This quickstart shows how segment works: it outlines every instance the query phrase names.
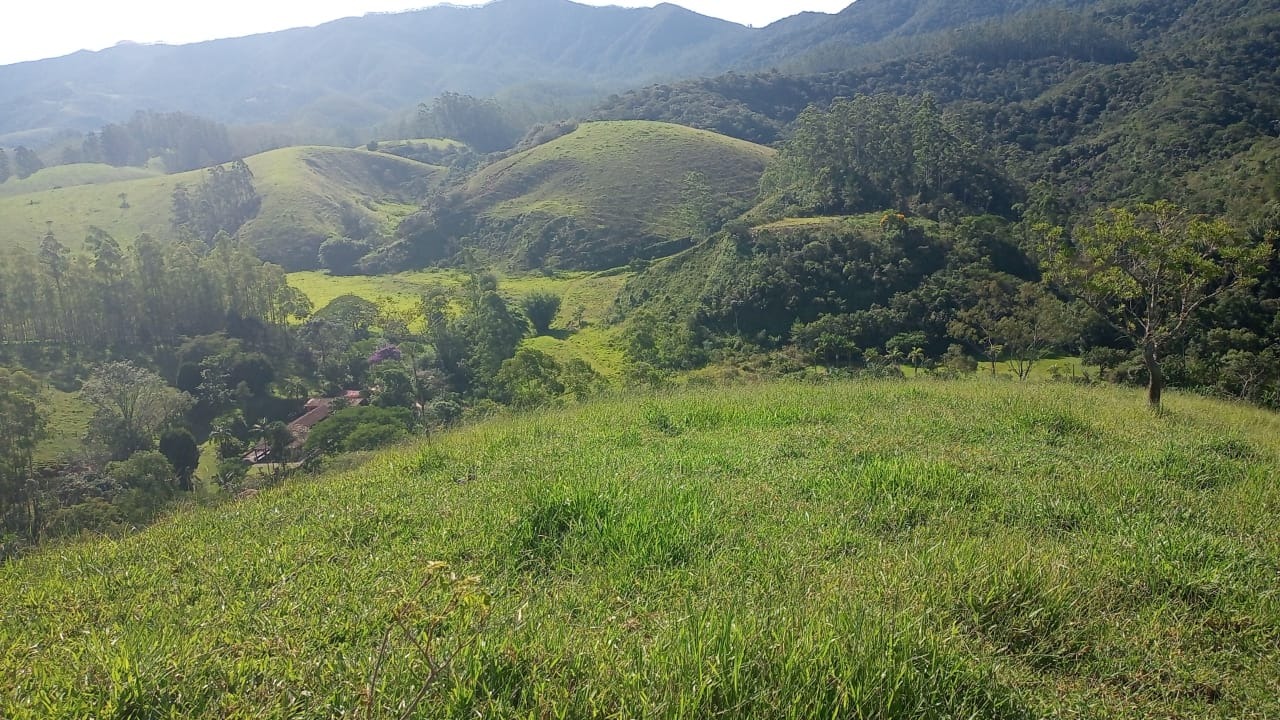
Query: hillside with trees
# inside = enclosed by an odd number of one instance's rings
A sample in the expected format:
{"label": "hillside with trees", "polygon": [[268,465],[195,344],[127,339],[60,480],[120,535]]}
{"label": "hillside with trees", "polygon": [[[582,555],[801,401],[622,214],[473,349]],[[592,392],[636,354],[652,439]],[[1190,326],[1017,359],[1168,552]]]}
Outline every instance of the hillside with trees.
{"label": "hillside with trees", "polygon": [[[866,58],[836,56],[807,63],[801,74],[736,74],[644,88],[609,99],[591,115],[605,120],[638,118],[679,122],[758,142],[774,143],[791,133],[792,124],[809,105],[825,107],[838,98],[882,94],[928,97],[974,130],[972,139],[1003,161],[1028,187],[1036,186],[1039,204],[1051,203],[1066,212],[1094,209],[1109,202],[1171,199],[1203,211],[1249,215],[1274,198],[1279,86],[1272,50],[1280,14],[1270,3],[1191,0],[1154,7],[1136,0],[1106,0],[1031,11],[936,35],[920,34],[910,43],[890,43],[884,54]],[[858,53],[863,46],[843,44],[842,48]]]}
{"label": "hillside with trees", "polygon": [[[92,228],[99,228],[127,244],[143,233],[162,239],[178,234],[211,244],[219,231],[242,238],[261,258],[294,270],[321,267],[320,247],[331,238],[343,238],[370,247],[390,241],[400,220],[413,212],[447,174],[444,168],[382,153],[329,147],[304,146],[280,149],[210,169],[99,184],[84,184],[0,197],[0,246],[34,248],[50,230],[70,247],[77,248]],[[65,166],[44,171],[74,171],[78,166]]]}
{"label": "hillside with trees", "polygon": [[[1280,420],[1280,9],[1267,0],[860,0],[838,15],[804,14],[753,30],[665,5],[650,9],[590,8],[563,0],[499,0],[479,8],[443,7],[186,47],[124,47],[0,69],[0,578],[0,717],[136,717],[1205,718],[1277,715]],[[337,145],[296,144],[293,133],[314,132]]]}

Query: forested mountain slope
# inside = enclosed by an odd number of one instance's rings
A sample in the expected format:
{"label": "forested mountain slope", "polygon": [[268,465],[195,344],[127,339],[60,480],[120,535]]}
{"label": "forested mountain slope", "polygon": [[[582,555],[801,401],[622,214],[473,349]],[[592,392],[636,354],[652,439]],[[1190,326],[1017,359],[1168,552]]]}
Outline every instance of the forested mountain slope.
{"label": "forested mountain slope", "polygon": [[876,49],[847,42],[820,47],[791,65],[828,70],[813,75],[737,74],[645,88],[611,98],[592,115],[604,119],[641,118],[679,122],[763,143],[778,141],[805,107],[859,94],[930,95],[945,109],[970,123],[984,143],[1028,186],[1043,181],[1043,190],[1064,210],[1129,199],[1174,198],[1205,210],[1243,212],[1275,198],[1280,130],[1280,78],[1274,50],[1280,43],[1280,7],[1258,0],[1180,0],[1166,4],[1138,0],[1113,0],[1038,8],[953,32],[917,34],[910,42],[882,42]]}
{"label": "forested mountain slope", "polygon": [[777,67],[789,70],[847,67],[846,57],[880,56],[918,45],[918,40],[983,21],[1048,6],[1073,7],[1096,4],[1084,1],[1020,0],[942,2],[938,0],[858,0],[836,16],[805,12],[757,30],[702,16],[667,3],[651,8],[588,7],[565,0],[498,0],[477,8],[443,6],[413,12],[349,18],[314,27],[180,46],[123,45],[97,52],[0,67],[0,136],[29,137],[67,128],[86,130],[124,119],[136,110],[184,111],[231,123],[298,123],[324,127],[363,128],[447,90],[482,96],[506,92],[555,103],[595,96],[648,82],[697,77],[736,68],[749,71]]}

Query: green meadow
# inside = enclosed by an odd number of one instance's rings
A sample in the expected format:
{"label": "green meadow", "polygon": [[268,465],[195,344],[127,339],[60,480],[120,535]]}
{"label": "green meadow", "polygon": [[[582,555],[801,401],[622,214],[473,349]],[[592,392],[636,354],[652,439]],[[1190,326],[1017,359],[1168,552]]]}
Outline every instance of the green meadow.
{"label": "green meadow", "polygon": [[[584,272],[564,272],[551,275],[543,274],[505,275],[500,277],[500,291],[516,305],[522,297],[539,292],[560,295],[562,304],[549,335],[526,338],[525,345],[545,352],[561,362],[576,358],[586,360],[599,372],[609,378],[621,376],[623,356],[617,329],[604,324],[615,298],[632,273],[607,271],[598,273]],[[305,293],[318,311],[340,295],[351,294],[404,311],[416,309],[425,289],[437,285],[458,287],[466,277],[461,271],[438,269],[379,276],[335,276],[320,272],[298,272],[289,274],[289,283]],[[573,322],[580,311],[581,323]]]}
{"label": "green meadow", "polygon": [[45,388],[43,397],[48,413],[46,430],[47,436],[37,447],[35,458],[36,464],[55,463],[75,456],[80,449],[93,415],[93,407],[81,400],[77,394],[64,392],[53,388]]}
{"label": "green meadow", "polygon": [[535,415],[502,417],[414,442],[351,468],[289,482],[242,501],[180,511],[136,536],[59,544],[0,567],[0,716],[159,718],[479,717],[750,718],[1265,718],[1280,715],[1280,523],[1280,417],[1263,411],[1173,392],[1157,417],[1133,390],[975,380],[776,382],[604,399]]}
{"label": "green meadow", "polygon": [[[261,256],[294,267],[315,266],[315,247],[329,235],[343,233],[343,213],[364,216],[379,225],[384,232],[391,232],[402,218],[418,209],[417,203],[443,174],[444,169],[385,154],[329,147],[301,146],[270,151],[246,159],[263,202],[259,213],[240,232],[260,249]],[[176,185],[199,186],[207,172],[203,170],[163,176],[146,170],[95,165],[74,165],[44,170],[22,181],[11,180],[0,186],[0,246],[23,246],[33,250],[50,227],[63,243],[78,250],[90,227],[101,227],[125,245],[144,232],[158,238],[171,237],[171,199]]]}

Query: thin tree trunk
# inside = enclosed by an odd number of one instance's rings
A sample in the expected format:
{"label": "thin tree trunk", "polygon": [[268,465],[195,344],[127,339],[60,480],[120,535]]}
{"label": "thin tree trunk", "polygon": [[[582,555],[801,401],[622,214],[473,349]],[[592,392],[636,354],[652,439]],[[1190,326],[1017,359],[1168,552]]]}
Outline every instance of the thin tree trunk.
{"label": "thin tree trunk", "polygon": [[1148,402],[1152,409],[1159,410],[1161,406],[1161,398],[1164,385],[1164,380],[1154,346],[1149,343],[1143,345],[1143,358],[1149,378],[1148,385]]}

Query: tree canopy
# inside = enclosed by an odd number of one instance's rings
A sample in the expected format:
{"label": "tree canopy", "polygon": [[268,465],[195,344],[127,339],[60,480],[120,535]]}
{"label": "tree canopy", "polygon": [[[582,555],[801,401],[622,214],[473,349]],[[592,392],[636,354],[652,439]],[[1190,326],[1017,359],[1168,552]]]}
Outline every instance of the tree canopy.
{"label": "tree canopy", "polygon": [[1271,248],[1248,237],[1220,219],[1209,219],[1195,215],[1171,203],[1163,201],[1130,209],[1118,208],[1104,211],[1068,235],[1059,229],[1048,231],[1049,251],[1044,265],[1047,277],[1077,296],[1141,351],[1148,375],[1148,403],[1158,408],[1164,384],[1160,363],[1166,352],[1187,335],[1203,306],[1221,295],[1253,283],[1270,257]]}

